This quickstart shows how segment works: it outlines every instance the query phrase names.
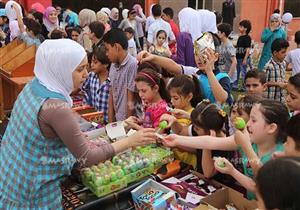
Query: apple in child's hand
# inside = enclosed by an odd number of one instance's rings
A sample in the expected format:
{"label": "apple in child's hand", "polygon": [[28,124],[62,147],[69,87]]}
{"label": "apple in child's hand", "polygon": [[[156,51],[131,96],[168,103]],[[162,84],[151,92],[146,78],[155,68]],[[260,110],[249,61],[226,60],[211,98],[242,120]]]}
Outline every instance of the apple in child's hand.
{"label": "apple in child's hand", "polygon": [[161,121],[159,124],[159,128],[162,130],[166,129],[168,125],[168,122],[165,120]]}
{"label": "apple in child's hand", "polygon": [[242,131],[243,130],[245,129],[246,125],[246,123],[244,119],[240,117],[236,117],[234,121],[235,128]]}
{"label": "apple in child's hand", "polygon": [[217,165],[221,168],[225,168],[225,163],[223,159],[224,158],[218,157],[214,157],[213,159],[216,161]]}

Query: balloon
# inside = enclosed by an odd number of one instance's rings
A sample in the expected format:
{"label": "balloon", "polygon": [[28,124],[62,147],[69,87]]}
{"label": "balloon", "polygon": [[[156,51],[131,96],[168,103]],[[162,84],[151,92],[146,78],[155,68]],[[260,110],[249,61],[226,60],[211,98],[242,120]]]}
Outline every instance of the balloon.
{"label": "balloon", "polygon": [[288,13],[283,14],[282,18],[282,22],[286,23],[286,24],[291,22],[293,18],[293,15],[291,13],[287,12]]}

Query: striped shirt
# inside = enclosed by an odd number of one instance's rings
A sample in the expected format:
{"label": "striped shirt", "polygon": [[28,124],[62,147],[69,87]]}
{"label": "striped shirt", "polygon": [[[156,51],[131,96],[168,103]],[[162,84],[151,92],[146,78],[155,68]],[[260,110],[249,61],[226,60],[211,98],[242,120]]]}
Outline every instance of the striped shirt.
{"label": "striped shirt", "polygon": [[128,116],[127,109],[128,105],[127,90],[132,91],[130,92],[135,92],[135,80],[137,69],[137,62],[136,58],[135,58],[128,53],[127,55],[121,64],[119,64],[113,63],[110,68],[109,77],[111,81],[111,86],[115,116],[116,120],[119,121],[125,120]]}
{"label": "striped shirt", "polygon": [[108,77],[102,84],[101,82],[98,75],[94,72],[90,72],[88,77],[80,89],[85,93],[84,102],[92,106],[98,111],[103,111],[104,113],[104,122],[107,123],[108,121],[108,102],[109,96],[110,80]]}

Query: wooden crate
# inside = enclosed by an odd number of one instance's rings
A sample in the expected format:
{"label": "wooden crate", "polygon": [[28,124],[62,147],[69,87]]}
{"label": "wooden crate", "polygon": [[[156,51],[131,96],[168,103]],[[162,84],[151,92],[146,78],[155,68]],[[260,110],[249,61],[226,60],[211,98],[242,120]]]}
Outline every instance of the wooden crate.
{"label": "wooden crate", "polygon": [[0,119],[4,119],[6,110],[11,110],[16,99],[18,95],[22,90],[25,85],[32,79],[34,75],[33,71],[35,59],[36,47],[37,46],[33,45],[28,47],[23,43],[17,40],[16,40],[0,50],[0,55],[3,54],[5,56],[1,57],[0,66]]}

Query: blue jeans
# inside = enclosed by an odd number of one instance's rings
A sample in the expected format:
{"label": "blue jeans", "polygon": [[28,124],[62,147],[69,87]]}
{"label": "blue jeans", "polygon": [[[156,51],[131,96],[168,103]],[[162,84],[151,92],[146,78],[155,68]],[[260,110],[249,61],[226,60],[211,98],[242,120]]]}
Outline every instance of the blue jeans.
{"label": "blue jeans", "polygon": [[233,84],[233,88],[238,88],[238,83],[241,75],[243,81],[242,84],[242,89],[245,89],[244,80],[245,80],[245,76],[247,72],[247,68],[248,64],[251,70],[251,61],[249,57],[247,60],[247,64],[245,65],[243,65],[243,59],[237,59],[237,79]]}

